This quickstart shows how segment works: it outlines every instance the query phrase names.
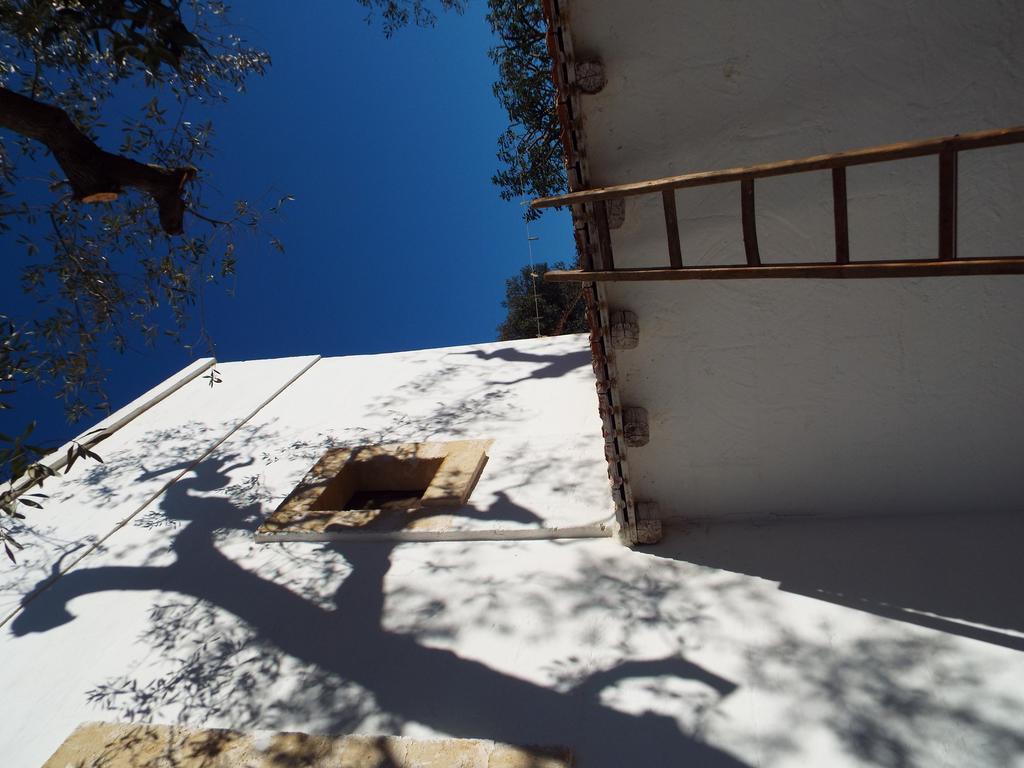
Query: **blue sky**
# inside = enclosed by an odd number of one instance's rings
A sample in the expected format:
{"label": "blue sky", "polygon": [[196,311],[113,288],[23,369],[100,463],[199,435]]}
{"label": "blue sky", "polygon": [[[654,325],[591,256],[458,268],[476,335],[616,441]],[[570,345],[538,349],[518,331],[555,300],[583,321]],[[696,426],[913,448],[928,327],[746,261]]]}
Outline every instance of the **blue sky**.
{"label": "blue sky", "polygon": [[[528,260],[520,205],[501,200],[490,178],[496,167],[496,138],[508,122],[490,90],[496,73],[486,53],[493,43],[482,0],[472,0],[465,15],[442,14],[435,29],[404,29],[388,40],[354,1],[320,2],[247,2],[233,7],[235,25],[250,42],[271,52],[273,63],[265,77],[251,79],[246,92],[191,118],[211,117],[216,125],[217,156],[205,164],[217,190],[229,199],[293,194],[296,199],[268,228],[285,244],[285,254],[242,239],[232,296],[216,285],[206,290],[205,317],[221,361],[306,354],[338,355],[395,351],[493,340],[502,315],[503,282]],[[114,409],[187,364],[189,353],[162,341],[155,347],[105,357],[112,371],[107,391]],[[14,430],[30,411],[39,420],[38,435],[57,441],[89,427],[64,425],[60,404],[42,391],[20,401],[14,419],[5,415],[0,431]],[[549,213],[532,226],[537,261],[573,260],[573,245],[567,213]],[[10,278],[0,290],[5,313],[26,308]]]}

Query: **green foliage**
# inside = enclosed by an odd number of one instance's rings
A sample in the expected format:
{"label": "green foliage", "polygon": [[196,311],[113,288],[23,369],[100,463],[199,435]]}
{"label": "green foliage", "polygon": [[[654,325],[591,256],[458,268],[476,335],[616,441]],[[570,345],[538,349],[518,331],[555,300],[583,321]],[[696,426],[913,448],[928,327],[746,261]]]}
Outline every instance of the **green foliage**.
{"label": "green foliage", "polygon": [[[428,0],[356,0],[359,5],[367,9],[366,23],[373,23],[379,18],[385,37],[391,37],[397,30],[410,24],[419,27],[433,27],[437,21],[437,16]],[[440,10],[460,13],[465,9],[466,0],[437,0]]]}
{"label": "green foliage", "polygon": [[[226,90],[243,90],[247,75],[262,74],[271,59],[266,53],[246,46],[242,40],[229,32],[228,6],[215,0],[108,0],[101,2],[62,2],[58,0],[0,0],[0,35],[4,48],[3,84],[26,95],[64,109],[87,134],[103,119],[106,102],[121,82],[139,82],[163,89],[174,101],[224,99]],[[129,120],[129,126],[138,127],[166,112],[155,100],[145,107],[143,120]],[[181,151],[184,147],[163,137],[154,148],[170,155]]]}
{"label": "green foliage", "polygon": [[[500,43],[489,51],[498,71],[498,79],[493,88],[494,94],[508,115],[510,126],[499,136],[497,156],[501,166],[491,180],[500,188],[502,198],[507,200],[559,194],[566,190],[567,181],[556,108],[556,92],[551,77],[552,64],[546,44],[544,20],[540,0],[488,0],[489,11],[487,19]],[[526,219],[536,219],[541,212],[527,208]]]}
{"label": "green foliage", "polygon": [[[101,388],[104,373],[93,365],[98,347],[105,342],[122,351],[134,334],[151,343],[161,332],[179,341],[204,284],[234,273],[234,230],[257,228],[262,214],[246,201],[239,201],[230,220],[214,219],[204,214],[201,171],[186,200],[203,229],[176,239],[163,233],[150,200],[125,194],[110,204],[85,205],[51,194],[49,203],[30,205],[24,200],[42,197],[29,180],[18,178],[18,159],[32,159],[39,146],[16,135],[13,150],[3,145],[3,178],[0,182],[0,232],[19,231],[16,241],[31,262],[21,275],[24,289],[39,299],[44,312],[19,328],[24,364],[14,371],[11,388],[30,379],[54,380],[70,421],[76,421],[95,407],[106,408]],[[213,124],[187,120],[187,110],[224,97],[227,90],[242,90],[247,74],[262,74],[270,58],[226,31],[228,7],[213,0],[109,0],[99,3],[52,0],[0,0],[0,38],[9,57],[0,84],[65,110],[81,130],[92,136],[111,116],[104,111],[119,84],[143,83],[155,92],[136,114],[122,117],[120,153],[152,161],[166,167],[196,167],[213,154]],[[52,170],[48,186],[59,190],[62,178]]]}
{"label": "green foliage", "polygon": [[[21,285],[40,302],[37,317],[0,320],[0,409],[5,409],[20,386],[52,382],[71,422],[107,406],[97,354],[105,344],[123,352],[137,339],[149,344],[164,335],[188,348],[200,345],[212,352],[212,342],[202,325],[203,285],[233,277],[237,237],[260,232],[265,213],[274,214],[292,197],[284,196],[266,211],[248,201],[237,201],[231,217],[212,216],[202,194],[208,180],[201,166],[214,152],[214,126],[190,113],[243,88],[248,75],[262,75],[271,58],[231,32],[229,7],[219,0],[0,0],[0,86],[64,110],[78,128],[102,146],[101,134],[120,127],[120,146],[104,148],[167,168],[196,168],[195,177],[182,194],[193,225],[183,237],[170,237],[162,228],[152,201],[136,194],[121,194],[112,202],[84,206],[67,193],[68,184],[38,145],[21,134],[0,137],[0,235],[26,256]],[[509,116],[510,126],[498,139],[499,169],[493,178],[504,199],[555,194],[567,185],[539,0],[488,0],[488,20],[500,43],[489,52],[500,73],[493,92]],[[0,496],[0,511],[17,516],[14,480],[42,481],[50,471],[39,461],[46,448],[30,442],[31,424],[16,436],[0,436],[0,479],[11,483]],[[356,0],[389,36],[406,25],[433,26],[440,11],[463,11],[465,0]],[[583,330],[583,310],[577,287],[538,282],[542,335]],[[503,339],[537,335],[528,270],[508,282],[508,318],[500,330]],[[151,89],[153,95],[132,114],[110,115],[110,97],[139,85]],[[194,315],[199,314],[199,330],[191,339],[186,336]],[[38,164],[47,162],[48,178],[38,179]],[[87,444],[75,456],[94,457]],[[0,542],[15,544],[0,526]],[[283,252],[283,244],[269,236],[270,246]]]}
{"label": "green foliage", "polygon": [[[171,237],[163,231],[152,200],[139,194],[121,194],[113,202],[88,205],[73,200],[58,166],[46,156],[44,147],[17,133],[0,137],[0,235],[26,256],[21,285],[38,300],[39,312],[31,318],[0,318],[0,409],[8,408],[20,386],[52,383],[70,422],[107,407],[102,385],[107,372],[96,363],[99,350],[106,345],[122,352],[138,339],[147,344],[166,336],[185,346],[213,347],[201,323],[203,286],[234,274],[236,240],[242,233],[257,235],[265,212],[248,201],[238,201],[231,217],[212,217],[202,195],[207,179],[200,167],[214,152],[212,123],[192,118],[189,114],[244,88],[247,76],[263,74],[271,59],[230,31],[229,6],[216,0],[0,0],[1,87],[64,110],[79,129],[106,150],[168,168],[198,168],[196,178],[183,192],[193,226],[183,237]],[[0,495],[0,506],[8,515],[16,514],[15,480],[44,480],[47,468],[37,462],[46,448],[29,442],[30,427],[17,437],[0,435],[0,479],[9,481],[9,489]],[[112,114],[112,97],[124,92],[128,103],[138,102],[139,85],[152,92],[132,114]],[[118,126],[121,146],[103,146]],[[194,314],[200,315],[199,329],[186,339]],[[86,445],[81,456],[96,457]]]}
{"label": "green foliage", "polygon": [[[541,262],[534,267],[524,266],[518,274],[506,281],[506,297],[502,304],[508,312],[506,319],[498,328],[499,340],[507,340],[585,332],[587,328],[585,313],[585,304],[579,284],[556,282],[546,282],[541,278],[549,269],[548,264]],[[550,269],[566,269],[565,265],[557,261]]]}

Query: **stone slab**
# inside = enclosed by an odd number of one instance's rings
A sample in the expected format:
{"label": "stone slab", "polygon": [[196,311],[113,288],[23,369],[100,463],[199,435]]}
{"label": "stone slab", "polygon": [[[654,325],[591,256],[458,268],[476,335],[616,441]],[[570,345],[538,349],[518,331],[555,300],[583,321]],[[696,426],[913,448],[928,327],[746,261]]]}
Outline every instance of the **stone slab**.
{"label": "stone slab", "polygon": [[45,763],[43,768],[276,768],[282,766],[301,766],[305,768],[570,768],[573,763],[571,751],[560,747],[519,747],[485,740],[465,739],[418,740],[389,736],[322,736],[293,732],[254,732],[214,729],[191,729],[178,726],[112,723],[85,723],[80,725]]}

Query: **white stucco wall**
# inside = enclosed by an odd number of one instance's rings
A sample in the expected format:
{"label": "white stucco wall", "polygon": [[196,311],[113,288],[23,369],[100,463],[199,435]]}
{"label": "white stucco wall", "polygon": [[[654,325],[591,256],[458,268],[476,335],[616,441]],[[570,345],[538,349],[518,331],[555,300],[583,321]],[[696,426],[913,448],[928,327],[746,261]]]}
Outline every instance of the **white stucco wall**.
{"label": "white stucco wall", "polygon": [[[258,574],[299,594],[312,605],[327,603],[349,571],[340,555],[326,555],[326,573],[316,563],[315,545],[254,544],[253,532],[325,451],[332,446],[447,439],[490,439],[489,459],[467,505],[455,512],[454,528],[507,539],[549,528],[596,527],[612,522],[612,508],[586,338],[569,335],[561,338],[331,359],[308,357],[217,364],[223,382],[214,386],[197,377],[131,421],[95,447],[104,463],[82,462],[44,484],[50,499],[14,532],[25,547],[3,577],[3,619],[13,616],[0,632],[5,662],[18,670],[18,681],[8,680],[7,699],[19,705],[0,725],[0,765],[39,766],[80,721],[102,718],[109,708],[95,706],[96,686],[135,670],[172,670],[179,659],[163,658],[159,640],[148,634],[158,596],[192,596],[223,581],[221,569]],[[95,585],[95,593],[53,613],[42,604],[53,590],[82,581]],[[161,715],[173,721],[189,718],[187,683],[171,693],[179,702]],[[182,632],[186,644],[206,636],[186,610]],[[285,667],[278,681],[287,687],[302,685],[302,670]],[[243,697],[242,681],[232,675],[223,695]],[[227,724],[209,707],[194,724]],[[30,595],[38,613],[27,623],[19,607]],[[390,551],[388,545],[357,543],[369,553]],[[131,722],[146,718],[135,710],[120,715]]]}
{"label": "white stucco wall", "polygon": [[[1024,414],[1017,392],[1024,375],[1024,277],[999,276],[848,281],[788,280],[606,285],[609,304],[639,313],[641,345],[617,355],[622,401],[651,411],[651,443],[628,453],[631,483],[636,497],[658,500],[665,515],[712,518],[1019,509],[1024,498],[1020,445]],[[605,62],[608,84],[600,94],[580,97],[591,185],[611,184],[1024,123],[1024,6],[1011,2],[680,2],[620,3],[601,0],[569,0],[565,6],[577,55],[597,55]],[[937,247],[937,158],[853,168],[848,173],[851,259],[933,258]],[[960,154],[960,256],[1018,255],[1022,252],[1021,201],[1024,190],[1024,146]],[[757,182],[758,239],[764,263],[833,259],[831,176],[823,172]],[[684,265],[744,263],[738,183],[677,192]],[[668,265],[660,197],[628,198],[625,225],[612,233],[616,267]]]}
{"label": "white stucco wall", "polygon": [[1020,716],[1024,709],[1024,618],[1016,592],[1024,568],[1016,550],[1024,525],[1021,516],[933,517],[925,528],[905,519],[674,529],[659,547],[635,552],[608,538],[567,541],[356,542],[255,544],[252,533],[326,446],[343,442],[484,437],[496,440],[464,523],[514,529],[588,521],[611,512],[587,346],[582,336],[328,360],[296,358],[217,365],[225,381],[212,389],[198,378],[143,414],[101,444],[105,465],[79,464],[49,487],[48,512],[31,514],[22,567],[4,566],[9,601],[30,593],[75,543],[101,541],[0,628],[6,710],[0,721],[0,765],[37,768],[81,721],[152,722],[330,734],[391,734],[422,738],[449,736],[569,747],[581,768],[687,765],[718,768],[893,765],[1024,766]]}
{"label": "white stucco wall", "polygon": [[137,515],[172,482],[269,399],[317,360],[315,356],[217,364],[223,383],[212,388],[204,377],[195,378],[92,448],[104,460],[102,464],[80,458],[67,474],[62,470],[39,490],[49,496],[41,510],[24,510],[32,518],[23,525],[13,525],[12,532],[25,549],[18,552],[18,567],[0,576],[0,617],[6,618],[29,593],[70,566],[120,528],[128,520]]}
{"label": "white stucco wall", "polygon": [[[93,448],[104,462],[79,459],[67,475],[62,469],[40,489],[49,496],[41,510],[30,510],[31,522],[11,528],[24,549],[18,553],[19,568],[0,580],[0,620],[13,611],[27,594],[151,508],[165,491],[220,441],[230,437],[231,455],[247,469],[248,496],[260,501],[253,514],[261,520],[271,513],[326,450],[334,446],[471,439],[492,440],[488,461],[465,509],[456,511],[453,528],[483,531],[571,527],[610,522],[612,509],[588,348],[582,336],[564,336],[556,339],[325,359],[314,356],[221,363],[215,365],[222,382],[211,388],[208,378],[198,376],[145,410]],[[175,375],[122,411],[177,385]]]}
{"label": "white stucco wall", "polygon": [[246,462],[252,460],[251,475],[258,480],[268,513],[289,493],[328,447],[445,440],[491,440],[487,463],[465,509],[455,511],[454,526],[462,530],[485,531],[567,527],[610,522],[613,512],[593,387],[589,350],[582,336],[387,354],[323,359],[247,424]]}

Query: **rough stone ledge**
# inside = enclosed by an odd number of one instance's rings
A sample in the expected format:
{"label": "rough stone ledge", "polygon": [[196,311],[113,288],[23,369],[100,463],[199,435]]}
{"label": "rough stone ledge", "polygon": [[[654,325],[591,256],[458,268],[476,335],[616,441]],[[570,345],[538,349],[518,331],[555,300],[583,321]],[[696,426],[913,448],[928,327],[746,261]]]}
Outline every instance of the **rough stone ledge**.
{"label": "rough stone ledge", "polygon": [[308,768],[572,768],[572,753],[565,748],[519,747],[485,740],[465,739],[416,740],[391,736],[321,736],[292,732],[241,732],[232,730],[183,728],[178,726],[110,723],[84,723],[78,727],[47,761],[42,768],[243,768],[278,768],[284,765]]}

